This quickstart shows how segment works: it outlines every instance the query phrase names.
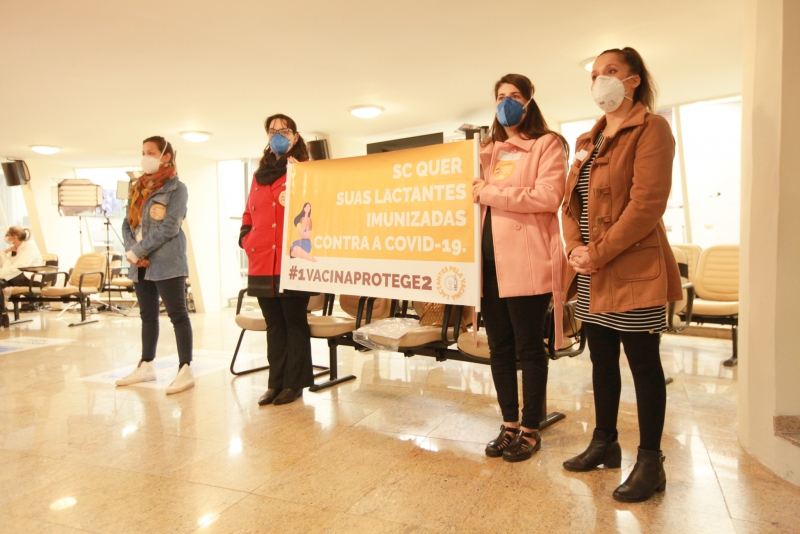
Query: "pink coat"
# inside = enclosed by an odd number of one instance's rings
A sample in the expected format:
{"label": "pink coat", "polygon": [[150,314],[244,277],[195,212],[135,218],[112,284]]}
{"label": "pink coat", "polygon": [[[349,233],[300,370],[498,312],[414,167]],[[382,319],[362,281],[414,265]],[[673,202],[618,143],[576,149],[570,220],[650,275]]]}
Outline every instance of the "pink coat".
{"label": "pink coat", "polygon": [[534,140],[525,140],[516,136],[504,142],[491,143],[483,147],[480,154],[483,175],[487,184],[480,194],[482,229],[487,206],[492,207],[492,228],[500,298],[554,293],[556,346],[560,346],[562,331],[562,288],[567,266],[557,213],[560,209],[564,197],[568,163],[563,144],[556,135],[546,135]]}

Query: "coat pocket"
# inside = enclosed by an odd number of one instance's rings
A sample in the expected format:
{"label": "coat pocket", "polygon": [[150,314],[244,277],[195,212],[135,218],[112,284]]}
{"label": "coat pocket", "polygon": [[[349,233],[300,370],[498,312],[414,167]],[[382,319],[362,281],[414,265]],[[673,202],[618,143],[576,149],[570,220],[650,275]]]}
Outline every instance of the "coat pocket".
{"label": "coat pocket", "polygon": [[619,255],[614,261],[613,269],[616,279],[627,282],[649,280],[657,278],[661,274],[660,249],[658,244],[652,244],[650,245],[640,245]]}

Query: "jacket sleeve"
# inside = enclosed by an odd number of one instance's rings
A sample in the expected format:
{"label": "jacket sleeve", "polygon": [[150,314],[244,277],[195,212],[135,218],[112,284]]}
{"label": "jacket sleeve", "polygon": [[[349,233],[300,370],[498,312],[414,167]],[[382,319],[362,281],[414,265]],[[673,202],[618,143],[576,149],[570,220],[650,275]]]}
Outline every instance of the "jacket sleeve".
{"label": "jacket sleeve", "polygon": [[541,153],[537,168],[537,173],[533,186],[500,188],[493,184],[486,185],[479,196],[481,204],[509,212],[524,213],[557,212],[563,200],[566,178],[567,163],[564,148],[557,136],[553,135],[548,135]]}
{"label": "jacket sleeve", "polygon": [[168,241],[177,236],[180,232],[182,223],[186,215],[188,200],[188,190],[184,184],[179,183],[177,188],[171,194],[170,198],[166,211],[166,215],[159,225],[150,230],[140,243],[135,243],[130,250],[140,259],[149,256],[153,251],[157,250]]}
{"label": "jacket sleeve", "polygon": [[136,239],[133,230],[130,225],[128,218],[128,214],[126,209],[126,214],[123,220],[122,231],[125,251],[128,252],[136,243]]}
{"label": "jacket sleeve", "polygon": [[565,249],[567,258],[575,248],[579,246],[584,246],[583,238],[581,232],[579,222],[573,218],[569,211],[570,198],[566,197],[565,196],[562,207],[562,215],[561,219],[564,239],[565,241]]}
{"label": "jacket sleeve", "polygon": [[243,245],[243,240],[252,228],[252,216],[250,210],[249,194],[246,200],[245,207],[242,217],[242,223],[240,229],[239,238],[238,243],[240,248],[244,248]]}
{"label": "jacket sleeve", "polygon": [[600,239],[589,244],[589,255],[598,268],[605,265],[627,249],[651,233],[662,218],[669,198],[672,181],[672,169],[675,147],[675,143],[670,126],[664,118],[652,114],[645,124],[635,149],[634,160],[634,171],[629,201],[619,218]]}

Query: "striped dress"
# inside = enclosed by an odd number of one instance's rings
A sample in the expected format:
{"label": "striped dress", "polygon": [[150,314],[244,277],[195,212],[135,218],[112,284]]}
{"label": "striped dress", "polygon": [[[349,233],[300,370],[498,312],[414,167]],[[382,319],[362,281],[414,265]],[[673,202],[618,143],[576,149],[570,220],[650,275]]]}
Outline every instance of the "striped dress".
{"label": "striped dress", "polygon": [[[589,312],[591,275],[578,274],[578,298],[576,312],[576,317],[583,321],[626,332],[641,332],[660,333],[666,329],[666,306],[660,306],[638,309],[617,313],[593,313]],[[582,211],[580,227],[584,244],[588,246],[590,239],[588,212],[588,207],[590,172],[593,162],[604,142],[602,131],[598,136],[594,149],[587,163],[582,167],[576,187],[581,199]]]}

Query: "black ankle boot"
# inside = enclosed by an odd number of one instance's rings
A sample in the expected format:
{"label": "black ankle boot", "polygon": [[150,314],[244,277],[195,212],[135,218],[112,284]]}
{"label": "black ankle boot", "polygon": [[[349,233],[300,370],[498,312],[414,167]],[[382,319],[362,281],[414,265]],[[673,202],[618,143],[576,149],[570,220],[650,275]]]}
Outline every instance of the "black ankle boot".
{"label": "black ankle boot", "polygon": [[660,451],[650,451],[639,448],[637,461],[628,479],[613,492],[614,499],[624,502],[640,502],[648,500],[655,493],[664,491],[666,486],[666,477],[663,465],[665,458]]}
{"label": "black ankle boot", "polygon": [[[502,452],[503,460],[509,462],[517,462],[526,460],[532,457],[534,453],[541,448],[541,437],[538,431],[535,430],[531,432],[520,431],[507,448]],[[524,438],[530,438],[535,440],[535,444],[531,442]]]}
{"label": "black ankle boot", "polygon": [[1,312],[0,313],[0,326],[4,327],[5,328],[9,328],[10,326],[10,320],[7,311],[3,311]]}
{"label": "black ankle boot", "polygon": [[593,435],[592,439],[587,449],[582,453],[563,462],[563,467],[569,471],[582,472],[589,471],[602,464],[607,468],[619,468],[621,464],[621,449],[617,439],[617,433],[609,434],[600,429],[595,429]]}
{"label": "black ankle boot", "polygon": [[519,428],[506,427],[505,425],[501,425],[501,430],[498,437],[488,443],[485,450],[486,457],[501,457],[503,454],[503,450],[509,446],[519,431]]}

